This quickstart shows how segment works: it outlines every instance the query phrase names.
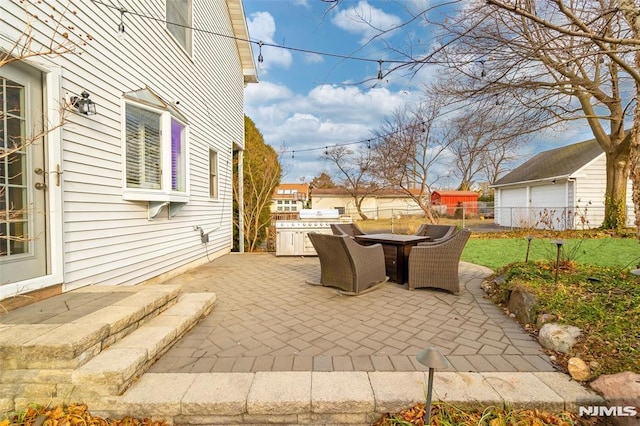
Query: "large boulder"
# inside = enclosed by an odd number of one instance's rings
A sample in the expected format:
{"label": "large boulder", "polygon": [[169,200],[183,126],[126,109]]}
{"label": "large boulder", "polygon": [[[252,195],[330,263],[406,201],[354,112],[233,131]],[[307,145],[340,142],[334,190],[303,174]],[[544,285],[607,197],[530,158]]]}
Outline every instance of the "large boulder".
{"label": "large boulder", "polygon": [[515,314],[517,320],[521,323],[526,324],[530,324],[534,322],[534,310],[537,304],[537,298],[532,294],[523,290],[515,289],[510,292],[507,308],[511,313]]}
{"label": "large boulder", "polygon": [[602,375],[592,382],[590,385],[592,389],[602,395],[610,407],[626,407],[623,414],[628,414],[629,407],[635,407],[636,416],[631,416],[627,415],[621,416],[611,416],[615,423],[621,426],[635,426],[640,424],[640,374],[627,371],[625,372],[609,375]]}
{"label": "large boulder", "polygon": [[547,323],[540,328],[538,338],[539,343],[548,349],[558,352],[569,353],[572,347],[576,342],[578,337],[582,334],[581,330],[577,327],[569,325],[563,325],[555,323]]}

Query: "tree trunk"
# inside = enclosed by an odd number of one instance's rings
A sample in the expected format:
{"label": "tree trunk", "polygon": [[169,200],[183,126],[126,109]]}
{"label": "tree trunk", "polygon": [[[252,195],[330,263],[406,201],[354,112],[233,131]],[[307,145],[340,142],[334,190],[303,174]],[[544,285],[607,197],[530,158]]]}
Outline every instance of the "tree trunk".
{"label": "tree trunk", "polygon": [[[634,124],[632,130],[630,148],[630,175],[632,182],[632,198],[634,205],[636,232],[637,237],[640,241],[640,82],[636,82],[636,104],[634,114]],[[636,53],[636,65],[640,68],[640,53]]]}
{"label": "tree trunk", "polygon": [[626,192],[629,175],[629,155],[626,151],[622,152],[615,150],[606,154],[606,172],[607,176],[606,183],[606,191],[604,219],[602,227],[606,229],[619,229],[626,226]]}
{"label": "tree trunk", "polygon": [[355,197],[356,204],[356,208],[358,213],[362,220],[368,220],[368,216],[362,212],[362,204],[364,200],[364,197],[359,199],[358,197]]}

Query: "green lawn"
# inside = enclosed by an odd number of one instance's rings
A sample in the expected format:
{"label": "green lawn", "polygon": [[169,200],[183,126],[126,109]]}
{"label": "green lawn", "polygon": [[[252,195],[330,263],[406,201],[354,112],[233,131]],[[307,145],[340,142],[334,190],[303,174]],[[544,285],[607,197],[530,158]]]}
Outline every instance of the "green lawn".
{"label": "green lawn", "polygon": [[[616,238],[606,237],[602,238],[568,239],[564,240],[561,257],[570,260],[585,264],[607,267],[634,268],[640,263],[640,242],[633,238]],[[472,238],[468,241],[461,260],[489,267],[494,270],[509,263],[526,260],[527,240],[523,237],[518,238],[496,238],[492,239]],[[552,238],[533,238],[531,242],[529,260],[555,260],[557,253],[556,245],[551,243]]]}

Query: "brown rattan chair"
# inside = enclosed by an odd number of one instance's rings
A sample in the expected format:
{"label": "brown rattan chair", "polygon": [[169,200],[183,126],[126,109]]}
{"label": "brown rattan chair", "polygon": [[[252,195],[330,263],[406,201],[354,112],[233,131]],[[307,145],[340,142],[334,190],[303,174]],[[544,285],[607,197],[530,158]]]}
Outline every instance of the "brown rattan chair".
{"label": "brown rattan chair", "polygon": [[471,233],[469,229],[462,229],[447,240],[429,244],[413,246],[409,256],[409,275],[408,284],[409,290],[425,287],[440,288],[451,292],[458,295],[461,291],[459,277],[458,273],[459,269],[459,263],[462,252],[469,238]]}
{"label": "brown rattan chair", "polygon": [[311,232],[307,234],[313,245],[318,255],[321,269],[320,283],[308,282],[310,284],[336,287],[340,289],[340,294],[356,295],[366,291],[372,290],[389,279],[385,274],[385,262],[383,249],[380,244],[365,246],[356,243],[353,238],[346,235],[333,235]]}
{"label": "brown rattan chair", "polygon": [[332,231],[334,235],[347,235],[353,237],[357,235],[364,235],[365,233],[356,225],[352,223],[348,223],[344,224],[331,224],[330,226]]}
{"label": "brown rattan chair", "polygon": [[437,242],[445,240],[455,234],[457,230],[456,225],[448,225],[426,224],[422,224],[415,233],[414,235],[431,237],[430,242]]}

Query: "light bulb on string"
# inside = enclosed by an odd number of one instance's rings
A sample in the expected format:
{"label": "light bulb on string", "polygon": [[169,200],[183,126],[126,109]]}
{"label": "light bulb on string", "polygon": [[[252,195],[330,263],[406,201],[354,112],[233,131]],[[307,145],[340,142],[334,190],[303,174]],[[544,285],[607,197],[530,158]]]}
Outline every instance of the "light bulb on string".
{"label": "light bulb on string", "polygon": [[120,13],[120,22],[118,26],[118,31],[117,36],[119,39],[123,39],[126,37],[124,21],[124,15],[126,11],[123,7],[119,9]]}
{"label": "light bulb on string", "polygon": [[382,66],[383,61],[380,59],[378,60],[379,68],[379,69],[377,77],[378,80],[382,80],[383,79]]}
{"label": "light bulb on string", "polygon": [[294,159],[295,157],[295,151],[292,151],[292,157],[290,158]]}
{"label": "light bulb on string", "polygon": [[367,141],[367,148],[370,149],[371,149],[371,141],[369,138]]}
{"label": "light bulb on string", "polygon": [[328,148],[326,145],[325,148],[324,155],[327,156],[328,156],[329,152],[328,154]]}
{"label": "light bulb on string", "polygon": [[262,41],[259,41],[258,45],[259,47],[258,63],[260,69],[262,68],[262,64],[264,60],[261,49],[262,49],[263,43]]}

